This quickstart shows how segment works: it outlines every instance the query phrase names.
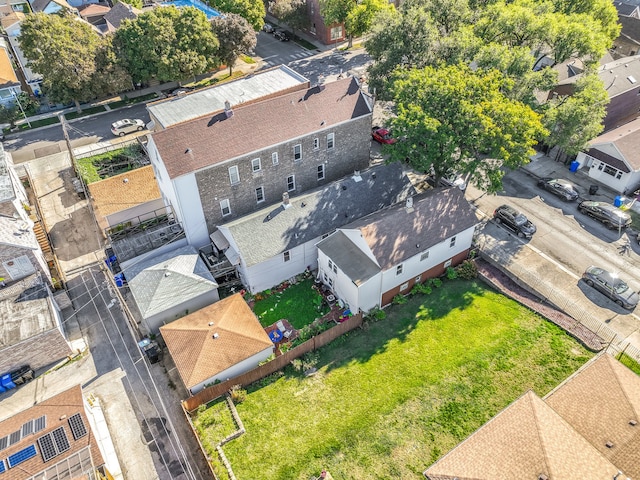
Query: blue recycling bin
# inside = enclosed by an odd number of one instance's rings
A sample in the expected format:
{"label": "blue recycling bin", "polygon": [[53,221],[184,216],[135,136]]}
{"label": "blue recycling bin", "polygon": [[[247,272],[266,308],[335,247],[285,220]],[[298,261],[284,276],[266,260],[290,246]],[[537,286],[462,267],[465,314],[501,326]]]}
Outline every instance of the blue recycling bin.
{"label": "blue recycling bin", "polygon": [[624,197],[622,196],[616,196],[614,199],[614,206],[616,207],[620,207],[623,205],[624,201]]}
{"label": "blue recycling bin", "polygon": [[3,375],[0,378],[0,385],[7,390],[16,388],[16,386],[12,380],[11,375],[12,374],[8,373]]}
{"label": "blue recycling bin", "polygon": [[580,165],[580,163],[579,162],[574,160],[570,164],[570,172],[575,172],[579,169]]}

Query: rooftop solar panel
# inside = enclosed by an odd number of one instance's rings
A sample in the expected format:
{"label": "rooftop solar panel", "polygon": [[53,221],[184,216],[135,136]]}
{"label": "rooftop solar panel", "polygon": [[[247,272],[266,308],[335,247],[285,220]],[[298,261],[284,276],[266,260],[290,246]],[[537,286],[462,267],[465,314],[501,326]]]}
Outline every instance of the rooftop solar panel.
{"label": "rooftop solar panel", "polygon": [[33,433],[34,421],[33,419],[32,419],[22,425],[22,436],[24,437]]}
{"label": "rooftop solar panel", "polygon": [[34,420],[34,433],[40,432],[46,428],[46,416],[42,416]]}
{"label": "rooftop solar panel", "polygon": [[53,439],[50,433],[38,438],[38,442],[44,463],[52,459],[58,455],[58,453],[56,450]]}
{"label": "rooftop solar panel", "polygon": [[21,429],[11,433],[9,437],[9,446],[13,445],[19,442],[20,441],[22,437],[21,433]]}
{"label": "rooftop solar panel", "polygon": [[6,471],[6,467],[5,466],[4,460],[0,460],[0,473],[4,473]]}
{"label": "rooftop solar panel", "polygon": [[83,421],[81,414],[78,413],[71,416],[68,420],[68,422],[75,441],[87,434],[87,430]]}
{"label": "rooftop solar panel", "polygon": [[36,456],[36,449],[33,444],[11,455],[7,458],[7,462],[10,469],[25,461]]}
{"label": "rooftop solar panel", "polygon": [[64,427],[60,427],[51,432],[53,437],[58,453],[62,453],[70,449],[70,444],[67,437]]}
{"label": "rooftop solar panel", "polygon": [[5,449],[8,447],[8,443],[9,437],[7,436],[5,436],[0,438],[0,451]]}

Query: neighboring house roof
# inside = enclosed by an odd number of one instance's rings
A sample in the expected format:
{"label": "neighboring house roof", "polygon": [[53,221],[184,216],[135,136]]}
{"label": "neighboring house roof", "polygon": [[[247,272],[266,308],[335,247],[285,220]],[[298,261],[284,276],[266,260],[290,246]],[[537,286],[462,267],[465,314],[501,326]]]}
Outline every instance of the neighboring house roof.
{"label": "neighboring house roof", "polygon": [[245,263],[249,267],[262,262],[276,255],[317,238],[361,217],[387,206],[401,201],[415,192],[400,162],[369,169],[360,173],[361,180],[356,181],[353,176],[346,177],[317,190],[298,196],[290,200],[290,207],[285,209],[282,205],[271,206],[226,224],[224,228],[229,230]]}
{"label": "neighboring house roof", "polygon": [[190,388],[209,379],[246,359],[274,346],[253,312],[239,293],[215,303],[161,327],[160,331],[178,371],[186,387]]}
{"label": "neighboring house roof", "polygon": [[152,137],[169,174],[172,179],[231,159],[316,132],[333,130],[340,124],[359,117],[371,115],[372,110],[354,78],[346,78],[323,86],[281,95],[251,104],[234,107],[232,117],[227,118],[224,111],[153,133]]}
{"label": "neighboring house roof", "polygon": [[5,151],[0,143],[0,203],[4,202],[8,200],[13,200],[16,196],[16,195],[9,169],[13,164],[10,155]]}
{"label": "neighboring house roof", "polygon": [[155,178],[153,169],[151,164],[143,167],[108,178],[88,185],[89,191],[97,213],[105,217],[112,214],[161,197],[161,194]]}
{"label": "neighboring house roof", "polygon": [[5,471],[2,475],[3,480],[21,480],[27,478],[89,478],[94,468],[104,465],[103,458],[86,415],[81,386],[77,385],[59,394],[38,403],[23,411],[16,414],[0,423],[0,443],[6,438],[9,444],[13,438],[19,441],[2,450],[0,459],[4,460]]}
{"label": "neighboring house roof", "polygon": [[34,13],[44,12],[50,4],[55,4],[59,7],[57,11],[61,9],[71,11],[75,11],[77,10],[64,0],[33,0],[31,3],[31,7]]}
{"label": "neighboring house roof", "polygon": [[15,12],[15,11],[10,14],[0,18],[0,24],[4,30],[8,29],[11,26],[19,22],[20,22],[26,18],[25,14],[21,12]]}
{"label": "neighboring house roof", "polygon": [[640,118],[619,127],[609,131],[599,136],[590,142],[590,149],[587,153],[614,167],[626,172],[629,171],[628,167],[618,159],[611,155],[619,152],[634,171],[640,170],[640,150],[637,145],[640,145]]}
{"label": "neighboring house roof", "polygon": [[[604,84],[604,86],[610,98],[612,98],[629,90],[636,88],[640,85],[640,56],[626,57],[601,65],[598,70],[598,75]],[[574,84],[581,75],[577,75],[558,82],[558,86]]]}
{"label": "neighboring house roof", "polygon": [[122,21],[128,19],[132,20],[142,13],[142,11],[130,5],[123,2],[117,2],[104,17],[105,22],[112,27],[110,30],[114,30],[120,28]]}
{"label": "neighboring house roof", "polygon": [[613,478],[619,469],[575,431],[567,422],[534,393],[529,391],[498,414],[423,473],[427,479],[434,480],[472,479],[483,480],[498,479],[511,480],[547,478],[552,479],[598,479]]}
{"label": "neighboring house roof", "polygon": [[104,5],[94,4],[88,4],[82,6],[78,8],[80,16],[85,20],[96,20],[95,16],[96,17],[103,17],[110,11],[110,7]]}
{"label": "neighboring house roof", "polygon": [[49,292],[38,276],[34,274],[0,290],[0,316],[3,320],[0,324],[0,349],[8,347],[53,329],[57,328],[56,318],[51,311],[48,300]]}
{"label": "neighboring house roof", "polygon": [[343,231],[339,230],[337,232],[323,240],[318,245],[318,249],[327,255],[349,279],[353,281],[355,285],[360,286],[381,271],[379,265],[375,262],[350,240]]}
{"label": "neighboring house roof", "polygon": [[360,230],[362,237],[382,270],[386,270],[447,239],[476,225],[478,221],[473,209],[460,189],[453,187],[432,190],[413,198],[413,209],[406,209],[404,202],[376,212],[343,227],[343,230],[356,229]]}
{"label": "neighboring house roof", "polygon": [[36,250],[40,249],[37,239],[33,230],[33,224],[21,219],[0,215],[0,245],[7,245],[30,250]]}
{"label": "neighboring house roof", "polygon": [[184,95],[148,104],[147,108],[153,120],[157,121],[162,128],[198,118],[224,109],[226,100],[233,107],[253,101],[296,90],[306,89],[309,85],[309,80],[294,71],[285,65],[281,65],[237,80]]}
{"label": "neighboring house roof", "polygon": [[622,2],[618,2],[614,1],[613,3],[617,11],[618,15],[627,17],[632,16],[637,17],[639,12],[638,11],[638,4],[632,4],[629,0]]}
{"label": "neighboring house roof", "polygon": [[217,284],[203,262],[200,258],[196,249],[190,246],[185,246],[138,262],[126,268],[125,273],[130,290],[143,317],[148,318],[203,294],[217,288]]}
{"label": "neighboring house roof", "polygon": [[[625,473],[624,478],[629,477],[636,479],[640,478],[640,377],[607,353],[598,357],[567,380],[545,398],[546,403],[572,425],[574,429],[588,441],[603,455]],[[607,448],[607,442],[611,442],[612,446]],[[594,475],[582,478],[596,478]],[[637,424],[631,425],[632,420]]]}

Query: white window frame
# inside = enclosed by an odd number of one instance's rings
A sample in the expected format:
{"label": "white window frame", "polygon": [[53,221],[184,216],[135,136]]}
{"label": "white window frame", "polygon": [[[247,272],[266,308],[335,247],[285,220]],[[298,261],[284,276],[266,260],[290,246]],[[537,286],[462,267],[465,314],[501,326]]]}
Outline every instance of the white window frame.
{"label": "white window frame", "polygon": [[293,146],[294,157],[294,161],[301,161],[302,159],[302,144],[297,144]]}
{"label": "white window frame", "polygon": [[329,133],[327,136],[327,150],[330,150],[334,148],[335,146],[335,133]]}
{"label": "white window frame", "polygon": [[325,166],[324,164],[320,164],[317,168],[317,179],[318,181],[326,179],[325,178]]}
{"label": "white window frame", "polygon": [[331,259],[328,259],[328,266],[329,270],[332,270],[333,266],[333,263]]}
{"label": "white window frame", "polygon": [[255,173],[259,172],[262,170],[261,167],[261,160],[260,158],[256,158],[251,161],[252,167],[252,172]]}
{"label": "white window frame", "polygon": [[342,37],[343,35],[343,30],[341,25],[330,28],[332,29],[331,30],[331,40],[336,40]]}
{"label": "white window frame", "polygon": [[[224,217],[231,215],[231,212],[230,203],[229,199],[224,199],[220,201],[220,206],[223,218]],[[229,211],[225,214],[225,209]]]}
{"label": "white window frame", "polygon": [[319,140],[317,137],[313,139],[313,148],[314,150],[318,150],[319,148]]}
{"label": "white window frame", "polygon": [[396,268],[396,276],[398,276],[402,274],[403,272],[403,264],[398,264]]}
{"label": "white window frame", "polygon": [[[255,189],[256,199],[257,203],[262,203],[265,201],[264,188],[263,186],[260,186]],[[260,192],[260,195],[257,193]]]}
{"label": "white window frame", "polygon": [[337,274],[337,266],[334,262],[332,269],[333,273],[336,274]]}
{"label": "white window frame", "polygon": [[[287,185],[287,191],[294,191],[296,187],[295,180],[295,175],[290,175],[286,177]],[[291,181],[288,180],[291,179]],[[292,187],[289,186],[292,185]]]}
{"label": "white window frame", "polygon": [[[230,184],[233,185],[240,183],[240,179],[238,166],[234,164],[234,166],[228,168]],[[235,176],[235,180],[234,182],[234,178]]]}
{"label": "white window frame", "polygon": [[453,248],[456,244],[456,236],[452,237],[451,236],[450,243],[450,248]]}
{"label": "white window frame", "polygon": [[452,259],[447,260],[444,264],[444,267],[445,269],[451,266],[452,263]]}
{"label": "white window frame", "polygon": [[291,255],[290,251],[287,251],[283,252],[283,261],[285,262],[289,262],[291,259]]}
{"label": "white window frame", "polygon": [[409,283],[410,282],[407,282],[403,283],[400,287],[400,291],[404,291],[404,290],[408,289]]}
{"label": "white window frame", "polygon": [[429,249],[421,254],[420,260],[421,262],[429,258]]}
{"label": "white window frame", "polygon": [[279,152],[273,152],[272,155],[272,163],[274,166],[279,164],[278,153]]}

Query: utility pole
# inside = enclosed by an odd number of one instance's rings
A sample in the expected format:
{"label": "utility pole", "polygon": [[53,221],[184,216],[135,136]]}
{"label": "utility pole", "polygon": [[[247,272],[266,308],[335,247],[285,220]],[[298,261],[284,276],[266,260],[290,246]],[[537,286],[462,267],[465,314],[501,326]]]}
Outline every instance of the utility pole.
{"label": "utility pole", "polygon": [[21,104],[19,100],[18,95],[16,95],[15,91],[12,90],[11,92],[22,114],[23,115],[26,122],[29,127],[30,129],[31,127],[31,125]]}

